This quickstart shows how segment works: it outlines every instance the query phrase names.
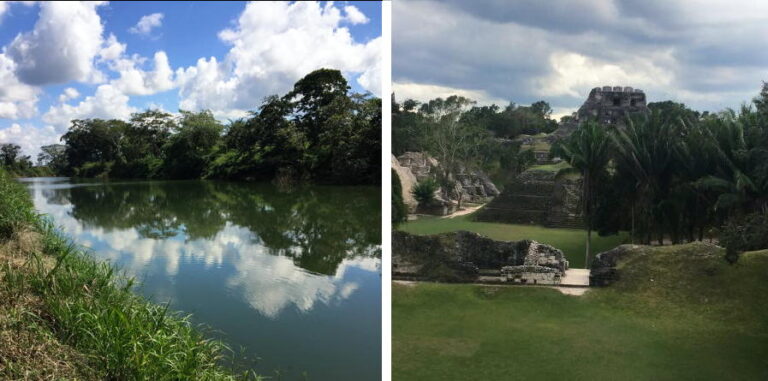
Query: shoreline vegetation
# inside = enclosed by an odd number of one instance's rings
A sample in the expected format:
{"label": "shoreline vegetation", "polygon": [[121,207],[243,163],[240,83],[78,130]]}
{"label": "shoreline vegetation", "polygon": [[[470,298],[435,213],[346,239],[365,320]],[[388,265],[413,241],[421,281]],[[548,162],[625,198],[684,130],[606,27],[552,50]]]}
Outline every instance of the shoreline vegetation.
{"label": "shoreline vegetation", "polygon": [[350,86],[339,70],[319,68],[299,80],[287,94],[269,96],[248,116],[221,123],[209,109],[196,112],[181,110],[176,115],[160,110],[148,110],[132,114],[130,120],[76,119],[61,139],[63,143],[43,146],[34,167],[29,156],[22,156],[18,145],[3,144],[2,158],[6,169],[18,175],[37,174],[84,178],[120,179],[210,179],[252,181],[271,181],[283,186],[306,183],[336,185],[379,185],[381,181],[381,98],[350,92]]}
{"label": "shoreline vegetation", "polygon": [[67,237],[58,232],[50,220],[36,213],[27,191],[0,168],[0,378],[119,379],[204,379],[221,380],[262,378],[251,370],[239,371],[234,353],[220,341],[207,339],[204,334],[206,328],[193,325],[190,316],[168,310],[168,305],[153,304],[133,293],[134,281],[125,277],[114,267],[107,263],[96,261]]}

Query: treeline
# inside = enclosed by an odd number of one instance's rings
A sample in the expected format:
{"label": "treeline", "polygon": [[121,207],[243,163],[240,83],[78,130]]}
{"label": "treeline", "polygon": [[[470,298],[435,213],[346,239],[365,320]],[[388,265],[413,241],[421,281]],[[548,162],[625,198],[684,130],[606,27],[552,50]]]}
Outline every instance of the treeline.
{"label": "treeline", "polygon": [[249,117],[230,121],[226,124],[219,122],[210,111],[193,112],[181,110],[179,118],[156,109],[133,114],[129,121],[95,119],[73,120],[70,128],[62,138],[65,148],[48,156],[47,161],[59,175],[82,177],[195,179],[202,178],[296,181],[341,184],[376,184],[380,182],[381,155],[381,99],[367,95],[350,93],[348,83],[338,70],[320,69],[309,74],[295,84],[292,91],[282,96],[269,96]]}
{"label": "treeline", "polygon": [[755,214],[765,216],[768,211],[768,84],[764,84],[760,95],[737,111],[729,110],[713,114],[695,112],[682,104],[667,102],[649,104],[650,114],[628,117],[624,126],[607,128],[594,122],[584,123],[568,138],[553,146],[552,155],[564,158],[583,175],[585,193],[583,198],[588,227],[607,234],[621,230],[630,231],[636,241],[644,243],[671,241],[677,243],[719,236],[721,242],[737,242],[735,250],[753,250],[767,247],[749,247],[765,245],[768,234],[768,219],[755,218]]}
{"label": "treeline", "polygon": [[31,160],[31,156],[22,154],[20,145],[9,143],[5,143],[0,145],[0,168],[3,168],[11,177],[23,177],[50,176],[52,173],[49,167],[43,166],[35,166]]}
{"label": "treeline", "polygon": [[475,102],[463,97],[454,95],[444,99],[439,97],[423,104],[409,98],[400,104],[393,100],[392,111],[392,138],[393,152],[396,156],[408,151],[426,152],[436,158],[449,172],[459,166],[475,167],[485,170],[497,184],[502,185],[533,163],[535,159],[532,151],[522,149],[521,142],[513,140],[521,135],[534,135],[553,132],[558,126],[558,122],[550,118],[552,110],[549,104],[543,101],[536,102],[529,106],[519,106],[512,103],[503,109],[496,105],[486,106],[477,106]]}

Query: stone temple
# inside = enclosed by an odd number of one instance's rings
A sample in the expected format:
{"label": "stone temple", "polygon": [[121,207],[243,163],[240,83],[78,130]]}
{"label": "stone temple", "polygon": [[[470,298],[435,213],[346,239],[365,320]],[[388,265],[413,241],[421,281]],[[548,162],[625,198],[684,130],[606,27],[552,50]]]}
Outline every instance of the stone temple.
{"label": "stone temple", "polygon": [[604,125],[623,125],[625,116],[641,113],[645,113],[649,112],[646,102],[646,97],[644,91],[630,87],[612,86],[603,86],[592,89],[587,99],[573,116],[572,120],[562,125],[553,135],[560,137],[569,135],[582,122],[593,119]]}

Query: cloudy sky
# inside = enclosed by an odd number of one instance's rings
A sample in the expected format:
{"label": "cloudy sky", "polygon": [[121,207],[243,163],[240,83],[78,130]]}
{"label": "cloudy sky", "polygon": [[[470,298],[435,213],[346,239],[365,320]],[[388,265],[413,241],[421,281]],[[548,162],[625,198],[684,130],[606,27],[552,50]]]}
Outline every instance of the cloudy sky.
{"label": "cloudy sky", "polygon": [[676,100],[699,110],[719,111],[726,107],[737,107],[758,94],[763,80],[768,81],[768,1],[750,0],[700,0],[696,1],[670,0],[523,0],[443,1],[401,0],[393,2],[393,89],[398,99],[411,98],[422,100],[458,93],[484,103],[506,104],[510,101],[525,105],[541,99],[550,102],[558,116],[576,111],[593,87],[605,85],[631,86],[645,90],[649,101]]}
{"label": "cloudy sky", "polygon": [[301,76],[322,66],[342,70],[354,91],[381,94],[381,5],[374,3],[350,2],[292,3],[200,2],[121,2],[45,3],[0,1],[0,143],[14,142],[21,145],[25,154],[37,155],[40,145],[57,143],[73,118],[128,118],[131,113],[148,108],[159,108],[167,111],[211,109],[221,120],[238,117],[256,108],[266,95],[286,93]]}

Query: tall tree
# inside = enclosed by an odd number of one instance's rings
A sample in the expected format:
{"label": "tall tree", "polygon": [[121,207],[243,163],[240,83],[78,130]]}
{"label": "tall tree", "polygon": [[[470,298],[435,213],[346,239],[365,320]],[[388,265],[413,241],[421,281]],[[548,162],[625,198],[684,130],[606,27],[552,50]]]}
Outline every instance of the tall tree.
{"label": "tall tree", "polygon": [[564,159],[576,170],[582,175],[582,204],[583,214],[587,231],[585,257],[585,263],[588,268],[591,251],[591,235],[594,223],[593,218],[596,194],[598,189],[598,181],[604,174],[608,163],[611,157],[611,142],[610,135],[605,127],[594,121],[588,121],[580,126],[566,139],[555,144],[552,148],[552,153]]}

